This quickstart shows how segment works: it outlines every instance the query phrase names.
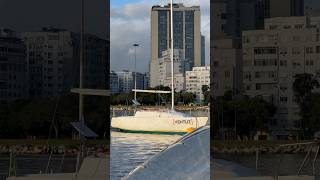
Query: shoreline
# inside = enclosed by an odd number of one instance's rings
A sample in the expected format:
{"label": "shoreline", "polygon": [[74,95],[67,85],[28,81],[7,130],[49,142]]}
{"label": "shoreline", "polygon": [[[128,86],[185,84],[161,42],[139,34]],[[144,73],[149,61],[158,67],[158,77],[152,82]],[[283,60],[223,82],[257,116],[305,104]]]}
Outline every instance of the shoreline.
{"label": "shoreline", "polygon": [[[289,154],[306,153],[308,150],[308,146],[298,145],[294,145],[290,146],[282,147],[279,145],[288,144],[300,143],[303,141],[211,141],[211,148],[210,146],[211,153],[222,154],[247,154],[260,153],[281,154],[279,153]],[[316,147],[312,149],[312,151],[316,152]]]}
{"label": "shoreline", "polygon": [[[76,155],[80,152],[79,147],[79,142],[70,140],[56,140],[52,142],[47,143],[47,140],[35,140],[15,139],[10,140],[0,140],[0,155],[5,155],[13,153],[16,155],[34,155],[51,154],[58,155],[62,154],[69,155]],[[94,142],[90,142],[86,143],[85,152],[96,155],[103,154],[109,154],[110,150],[108,141],[96,141]]]}
{"label": "shoreline", "polygon": [[[209,110],[209,106],[175,106],[175,109],[181,111],[200,110],[207,111]],[[121,111],[122,110],[133,110],[136,108],[133,106],[117,105],[112,105],[110,109],[111,110]],[[143,106],[143,109],[151,110],[156,109],[166,109],[171,108],[168,106]]]}

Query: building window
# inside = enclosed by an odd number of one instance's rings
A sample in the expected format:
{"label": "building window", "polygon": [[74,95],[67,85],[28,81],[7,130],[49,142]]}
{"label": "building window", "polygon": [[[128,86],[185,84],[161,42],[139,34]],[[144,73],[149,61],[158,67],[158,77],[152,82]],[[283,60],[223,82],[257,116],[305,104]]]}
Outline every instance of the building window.
{"label": "building window", "polygon": [[294,68],[301,65],[300,62],[292,62],[293,68]]}
{"label": "building window", "polygon": [[250,38],[249,37],[245,37],[245,43],[250,43]]}
{"label": "building window", "polygon": [[285,91],[288,89],[286,85],[284,84],[280,84],[280,90]]}
{"label": "building window", "polygon": [[48,35],[48,39],[51,40],[59,40],[59,36],[57,35]]}
{"label": "building window", "polygon": [[255,59],[254,62],[254,66],[277,66],[277,59]]}
{"label": "building window", "polygon": [[300,41],[300,36],[296,35],[293,36],[293,41]]}
{"label": "building window", "polygon": [[244,75],[244,79],[251,81],[251,73],[249,72],[245,72]]}
{"label": "building window", "polygon": [[299,24],[294,26],[296,27],[294,28],[298,29],[302,29],[303,28],[303,24]]}
{"label": "building window", "polygon": [[261,90],[262,88],[261,84],[256,84],[256,90]]}
{"label": "building window", "polygon": [[280,97],[280,102],[284,104],[286,104],[288,101],[288,97]]}
{"label": "building window", "polygon": [[306,49],[305,49],[307,54],[312,54],[313,52],[313,47],[306,47]]}
{"label": "building window", "polygon": [[269,72],[268,75],[269,78],[276,78],[277,76],[275,72]]}
{"label": "building window", "polygon": [[227,14],[225,13],[221,13],[221,19],[227,19]]}
{"label": "building window", "polygon": [[49,59],[52,58],[53,54],[54,53],[48,52],[47,56]]}
{"label": "building window", "polygon": [[320,51],[320,46],[316,46],[316,53],[318,53],[319,55]]}
{"label": "building window", "polygon": [[269,29],[270,27],[270,31],[271,30],[277,29],[277,25],[270,25]]}
{"label": "building window", "polygon": [[225,71],[225,78],[230,78],[231,74],[230,71]]}
{"label": "building window", "polygon": [[280,60],[280,66],[287,66],[287,60]]}
{"label": "building window", "polygon": [[298,47],[293,47],[292,50],[292,54],[300,54],[300,48]]}
{"label": "building window", "polygon": [[284,55],[287,54],[287,48],[281,48],[280,50],[280,54]]}
{"label": "building window", "polygon": [[313,66],[314,64],[313,60],[309,59],[311,60],[306,60],[306,65],[309,66]]}
{"label": "building window", "polygon": [[286,29],[291,29],[291,26],[289,25],[284,25],[283,28]]}
{"label": "building window", "polygon": [[254,54],[277,54],[277,49],[273,47],[267,47],[265,48],[255,48],[254,50]]}
{"label": "building window", "polygon": [[261,78],[261,73],[259,72],[255,72],[255,78],[258,78],[256,79]]}

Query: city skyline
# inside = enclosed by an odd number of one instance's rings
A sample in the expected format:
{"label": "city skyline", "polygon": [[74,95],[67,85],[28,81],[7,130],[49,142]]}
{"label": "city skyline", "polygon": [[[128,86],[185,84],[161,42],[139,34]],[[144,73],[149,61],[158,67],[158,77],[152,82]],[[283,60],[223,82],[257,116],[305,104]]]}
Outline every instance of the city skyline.
{"label": "city skyline", "polygon": [[[138,65],[136,71],[144,73],[149,71],[149,65],[151,58],[151,26],[150,22],[151,18],[151,7],[154,5],[163,5],[169,3],[166,1],[147,1],[143,0],[139,1],[128,0],[118,1],[113,0],[111,3],[111,52],[111,70],[117,71],[125,69],[134,71],[134,61],[132,44],[139,42],[140,46],[137,50],[137,63]],[[195,6],[200,5],[201,11],[201,33],[205,36],[206,42],[206,64],[208,65],[210,60],[209,57],[210,52],[209,48],[210,30],[210,10],[209,5],[210,1],[191,0],[183,4],[187,6]],[[177,1],[173,3],[180,3],[183,1]]]}

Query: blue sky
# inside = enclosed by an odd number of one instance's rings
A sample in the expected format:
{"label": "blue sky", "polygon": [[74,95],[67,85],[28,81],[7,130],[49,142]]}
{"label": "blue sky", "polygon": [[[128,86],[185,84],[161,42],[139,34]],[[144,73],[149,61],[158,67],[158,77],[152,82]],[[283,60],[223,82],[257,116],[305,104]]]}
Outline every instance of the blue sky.
{"label": "blue sky", "polygon": [[[134,71],[134,60],[132,44],[139,42],[140,46],[137,50],[137,71],[142,72],[147,72],[149,68],[150,56],[150,26],[150,18],[151,6],[159,4],[167,4],[169,0],[111,0],[111,23],[110,21],[111,29],[110,36],[111,44],[111,69],[117,71],[126,69]],[[206,38],[206,61],[209,65],[209,55],[210,23],[210,0],[174,0],[174,3],[179,3],[184,2],[185,5],[189,6],[196,5],[200,5],[202,15],[201,19],[202,33]]]}
{"label": "blue sky", "polygon": [[134,0],[112,0],[111,4],[112,3],[111,5],[122,5],[127,3],[134,2]]}

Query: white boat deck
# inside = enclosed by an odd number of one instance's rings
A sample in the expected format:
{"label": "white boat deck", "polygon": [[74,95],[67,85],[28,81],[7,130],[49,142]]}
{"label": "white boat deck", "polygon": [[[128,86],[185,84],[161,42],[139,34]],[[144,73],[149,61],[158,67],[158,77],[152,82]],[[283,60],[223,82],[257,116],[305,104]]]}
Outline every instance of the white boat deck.
{"label": "white boat deck", "polygon": [[108,164],[109,158],[85,158],[81,167],[77,175],[77,177],[75,173],[55,174],[41,174],[29,175],[21,177],[12,177],[6,179],[8,180],[105,180],[109,179],[109,168]]}

